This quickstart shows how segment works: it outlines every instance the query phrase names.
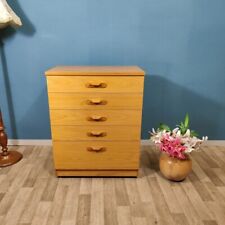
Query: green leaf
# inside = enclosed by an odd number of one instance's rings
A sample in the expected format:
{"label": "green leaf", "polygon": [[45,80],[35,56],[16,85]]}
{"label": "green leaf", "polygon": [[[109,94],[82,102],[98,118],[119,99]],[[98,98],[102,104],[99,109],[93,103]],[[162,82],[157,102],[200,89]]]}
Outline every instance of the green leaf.
{"label": "green leaf", "polygon": [[181,134],[184,135],[186,132],[186,128],[184,126],[181,130]]}
{"label": "green leaf", "polygon": [[184,123],[184,125],[187,129],[189,126],[189,116],[187,112],[185,118]]}
{"label": "green leaf", "polygon": [[171,131],[170,127],[168,125],[161,123],[160,122],[159,130],[162,130]]}
{"label": "green leaf", "polygon": [[181,130],[182,129],[185,127],[183,122],[181,122],[179,126]]}
{"label": "green leaf", "polygon": [[193,130],[191,130],[191,136],[194,137],[198,137],[199,136],[198,133]]}

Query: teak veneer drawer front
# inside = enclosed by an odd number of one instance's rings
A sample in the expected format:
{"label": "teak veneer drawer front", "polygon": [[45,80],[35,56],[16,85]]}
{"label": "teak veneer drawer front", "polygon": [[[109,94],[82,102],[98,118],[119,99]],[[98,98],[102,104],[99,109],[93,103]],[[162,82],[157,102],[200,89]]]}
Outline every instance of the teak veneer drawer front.
{"label": "teak veneer drawer front", "polygon": [[103,141],[119,140],[120,141],[135,141],[133,140],[139,141],[140,137],[140,127],[138,126],[97,126],[99,127],[93,126],[54,126],[54,124],[51,128],[52,134],[52,138],[53,140],[62,141],[82,141],[86,140],[88,141],[92,140]]}
{"label": "teak veneer drawer front", "polygon": [[83,170],[87,170],[94,169],[92,170],[109,169],[137,169],[139,162],[139,149],[140,143],[138,142],[91,142],[57,142],[53,142],[55,166],[57,170],[77,170],[81,169]]}
{"label": "teak veneer drawer front", "polygon": [[136,66],[59,66],[48,70],[45,74],[47,79],[50,115],[53,144],[53,152],[56,176],[137,176],[139,165],[140,140],[144,75],[144,71]]}
{"label": "teak veneer drawer front", "polygon": [[50,93],[48,94],[49,100],[49,105],[50,109],[142,109],[142,94],[135,94],[131,93],[129,94],[123,93],[124,94],[97,93],[99,94],[93,93],[84,94],[86,93],[79,94],[75,93]]}
{"label": "teak veneer drawer front", "polygon": [[50,110],[51,124],[52,125],[96,125],[94,126],[103,125],[136,125],[140,126],[141,122],[141,115],[142,111],[140,110]]}
{"label": "teak veneer drawer front", "polygon": [[121,77],[109,76],[48,76],[47,78],[48,88],[48,92],[88,92],[97,92],[95,93],[104,92],[115,92],[119,93],[123,92],[127,92],[142,93],[143,89],[143,84],[144,78],[140,76],[125,76]]}

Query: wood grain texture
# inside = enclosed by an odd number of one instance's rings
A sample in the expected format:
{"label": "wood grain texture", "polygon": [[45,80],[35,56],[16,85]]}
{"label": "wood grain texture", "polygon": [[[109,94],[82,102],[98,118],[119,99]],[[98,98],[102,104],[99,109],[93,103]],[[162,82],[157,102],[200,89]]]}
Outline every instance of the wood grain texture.
{"label": "wood grain texture", "polygon": [[94,110],[103,109],[142,109],[142,94],[135,94],[131,93],[129,94],[123,93],[125,94],[99,93],[92,93],[88,94],[84,93],[48,93],[49,101],[49,105],[50,109],[96,109]]}
{"label": "wood grain texture", "polygon": [[125,169],[127,170],[56,170],[56,175],[59,177],[72,177],[70,176],[79,177],[137,177],[138,175],[138,170],[129,170]]}
{"label": "wood grain texture", "polygon": [[[54,161],[57,176],[117,176],[137,176],[139,157],[139,147],[137,144],[140,140],[143,91],[144,79],[144,71],[136,66],[100,66],[65,66],[51,69],[46,72],[47,79],[52,138],[54,143],[53,147]],[[32,185],[32,181],[28,180],[27,185]]]}
{"label": "wood grain texture", "polygon": [[145,73],[140,67],[136,66],[57,66],[45,72],[46,77],[47,76],[60,76],[58,75],[69,76],[81,75],[88,76],[98,75],[109,76],[111,75],[116,76],[143,76]]}
{"label": "wood grain texture", "polygon": [[[59,178],[55,177],[51,151],[51,147],[30,147],[16,147],[16,150],[24,154],[24,158],[17,164],[11,167],[0,169],[0,225],[29,225],[33,224],[54,225],[104,225],[149,225],[153,224],[166,225],[174,224],[191,225],[224,225],[225,217],[225,184],[224,175],[225,161],[223,157],[225,156],[225,147],[202,147],[201,151],[192,154],[193,163],[193,171],[184,182],[173,182],[165,180],[160,174],[158,166],[159,153],[151,146],[142,146],[140,170],[138,178]],[[219,185],[211,173],[206,172],[211,168],[219,181]],[[38,174],[34,171],[39,164]],[[201,158],[202,153],[208,156]],[[211,162],[214,160],[217,164],[215,169],[215,164]],[[32,182],[28,182],[31,178]]]}
{"label": "wood grain texture", "polygon": [[103,125],[103,126],[108,125],[118,125],[120,126],[125,125],[130,126],[128,125],[133,125],[140,126],[141,122],[141,115],[142,111],[140,110],[50,110],[50,114],[51,122],[52,125],[92,125],[96,126]]}
{"label": "wood grain texture", "polygon": [[[113,142],[93,141],[89,142],[67,142],[55,141],[53,143],[54,153],[54,158],[55,166],[56,170],[137,170],[139,163],[139,151],[140,142],[119,142],[116,144]],[[103,148],[98,151],[90,151],[89,148]]]}
{"label": "wood grain texture", "polygon": [[139,141],[141,132],[139,126],[85,126],[62,126],[52,125],[51,128],[53,141],[107,141]]}
{"label": "wood grain texture", "polygon": [[[91,77],[85,76],[75,76],[77,77],[71,76],[66,77],[64,76],[48,76],[47,79],[48,88],[48,92],[52,92],[75,93],[73,92],[80,93],[78,92],[87,93],[142,93],[143,91],[143,87],[144,77],[117,77],[113,76],[109,77],[105,76],[95,76]],[[87,86],[89,85],[95,85],[97,86],[101,84],[104,84],[104,87],[93,87],[91,88]]]}

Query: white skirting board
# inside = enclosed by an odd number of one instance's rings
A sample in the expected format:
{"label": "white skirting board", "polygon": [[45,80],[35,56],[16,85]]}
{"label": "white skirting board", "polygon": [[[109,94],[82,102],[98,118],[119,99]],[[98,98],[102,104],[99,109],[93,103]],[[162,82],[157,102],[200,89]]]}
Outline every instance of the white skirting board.
{"label": "white skirting board", "polygon": [[[8,141],[8,145],[12,145],[23,146],[32,145],[47,146],[51,146],[52,144],[52,140],[48,139],[9,139]],[[225,148],[225,140],[209,140],[205,142],[204,145],[208,145],[213,146],[211,145],[218,146],[224,146]],[[141,140],[141,145],[145,146],[146,145],[152,145],[154,144],[150,141],[148,140]]]}
{"label": "white skirting board", "polygon": [[11,146],[26,146],[33,145],[48,146],[52,145],[52,140],[50,139],[9,139],[8,141],[8,145]]}

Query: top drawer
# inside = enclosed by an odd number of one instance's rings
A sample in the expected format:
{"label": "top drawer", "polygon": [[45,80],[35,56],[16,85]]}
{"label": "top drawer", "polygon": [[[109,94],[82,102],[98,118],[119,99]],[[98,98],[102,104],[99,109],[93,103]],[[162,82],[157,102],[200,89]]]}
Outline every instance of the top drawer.
{"label": "top drawer", "polygon": [[47,76],[48,90],[48,92],[108,92],[121,93],[125,92],[136,93],[142,93],[143,91],[143,87],[144,77],[142,76]]}

